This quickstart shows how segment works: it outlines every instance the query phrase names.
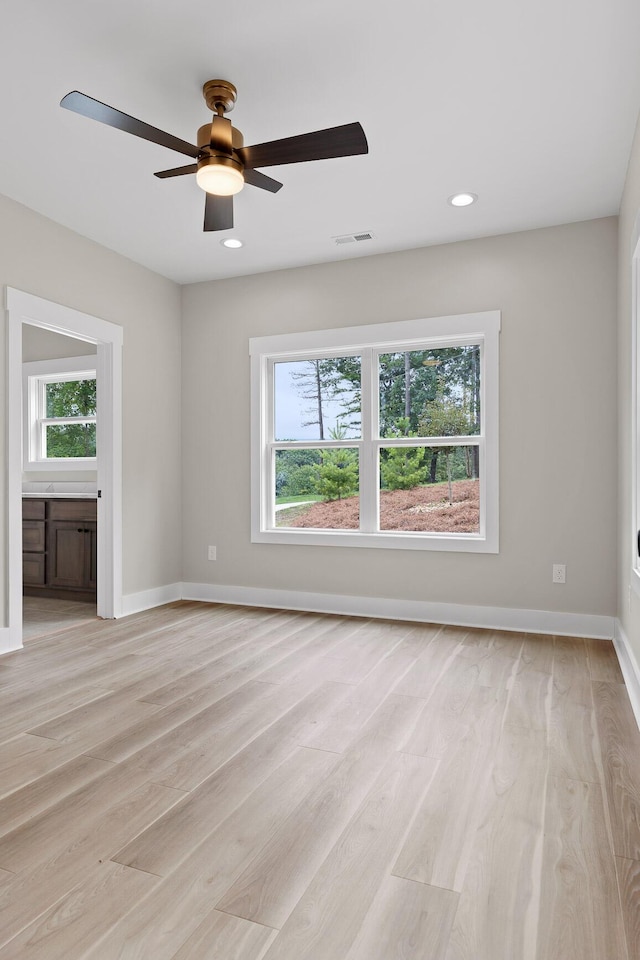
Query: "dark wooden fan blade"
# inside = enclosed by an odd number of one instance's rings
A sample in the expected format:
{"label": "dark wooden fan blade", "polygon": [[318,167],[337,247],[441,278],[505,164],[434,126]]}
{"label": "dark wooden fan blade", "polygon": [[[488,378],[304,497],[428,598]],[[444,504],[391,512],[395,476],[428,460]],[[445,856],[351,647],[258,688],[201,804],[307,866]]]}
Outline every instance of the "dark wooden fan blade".
{"label": "dark wooden fan blade", "polygon": [[368,145],[362,126],[358,123],[352,123],[306,134],[241,148],[236,151],[247,168],[252,168],[363,154],[368,153]]}
{"label": "dark wooden fan blade", "polygon": [[206,193],[204,227],[204,231],[216,231],[228,229],[233,227],[233,196],[217,196]]}
{"label": "dark wooden fan blade", "polygon": [[283,184],[257,171],[250,168],[245,168],[243,172],[244,179],[246,183],[273,193],[277,192],[282,188]]}
{"label": "dark wooden fan blade", "polygon": [[155,176],[162,179],[165,178],[176,177],[196,173],[198,168],[196,163],[153,173]]}
{"label": "dark wooden fan blade", "polygon": [[64,108],[154,143],[194,158],[198,157],[200,152],[198,147],[147,124],[90,97],[77,91],[72,91],[61,100],[60,105]]}

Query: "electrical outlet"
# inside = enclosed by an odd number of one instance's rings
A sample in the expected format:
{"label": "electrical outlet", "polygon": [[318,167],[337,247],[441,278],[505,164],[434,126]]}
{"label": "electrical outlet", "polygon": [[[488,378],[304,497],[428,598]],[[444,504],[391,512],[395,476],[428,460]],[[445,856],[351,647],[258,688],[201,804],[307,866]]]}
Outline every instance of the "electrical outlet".
{"label": "electrical outlet", "polygon": [[566,564],[553,564],[552,571],[552,582],[558,584],[564,584],[566,581]]}
{"label": "electrical outlet", "polygon": [[208,545],[208,561],[217,561],[217,550],[216,546]]}

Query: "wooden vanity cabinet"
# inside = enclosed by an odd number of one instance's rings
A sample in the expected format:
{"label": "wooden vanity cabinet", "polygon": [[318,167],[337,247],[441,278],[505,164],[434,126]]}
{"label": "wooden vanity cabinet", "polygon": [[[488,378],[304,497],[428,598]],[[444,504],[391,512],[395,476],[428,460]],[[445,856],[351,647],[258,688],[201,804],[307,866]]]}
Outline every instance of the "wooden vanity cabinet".
{"label": "wooden vanity cabinet", "polygon": [[97,590],[97,500],[25,499],[23,503],[23,591],[25,595],[87,600],[95,599]]}

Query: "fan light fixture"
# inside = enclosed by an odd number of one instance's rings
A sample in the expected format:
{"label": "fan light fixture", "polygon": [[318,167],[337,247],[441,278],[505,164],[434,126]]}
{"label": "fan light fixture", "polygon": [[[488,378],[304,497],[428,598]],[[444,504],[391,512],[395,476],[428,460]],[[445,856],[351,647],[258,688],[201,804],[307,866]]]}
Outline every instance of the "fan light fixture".
{"label": "fan light fixture", "polygon": [[219,196],[233,196],[242,190],[245,182],[242,173],[233,162],[226,163],[227,158],[211,157],[204,163],[200,162],[196,175],[196,181],[199,187],[207,193]]}

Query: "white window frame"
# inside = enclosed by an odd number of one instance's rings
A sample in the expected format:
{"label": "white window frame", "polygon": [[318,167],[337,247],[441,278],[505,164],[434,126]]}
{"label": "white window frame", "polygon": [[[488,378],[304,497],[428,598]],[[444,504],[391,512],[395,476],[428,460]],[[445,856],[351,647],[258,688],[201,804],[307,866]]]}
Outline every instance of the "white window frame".
{"label": "white window frame", "polygon": [[[400,549],[497,553],[499,548],[498,511],[498,400],[500,311],[369,325],[250,339],[252,424],[251,455],[252,493],[252,542],[309,545],[347,546]],[[441,348],[480,344],[481,372],[481,434],[468,437],[429,438],[429,445],[445,446],[478,444],[480,452],[480,529],[478,533],[438,533],[377,530],[379,483],[379,450],[384,447],[424,445],[415,438],[378,438],[378,401],[377,377],[372,373],[379,353]],[[274,436],[273,368],[275,363],[354,354],[363,357],[362,390],[362,435],[360,439],[276,442]],[[348,446],[359,450],[361,530],[357,531],[275,528],[274,499],[274,458],[276,448],[317,449]]]}
{"label": "white window frame", "polygon": [[96,457],[70,458],[47,458],[45,454],[45,432],[48,425],[55,424],[96,422],[96,417],[46,418],[46,387],[48,383],[86,379],[97,379],[97,355],[90,355],[42,361],[27,362],[23,364],[23,407],[24,411],[23,468],[25,472],[40,471],[76,471],[96,469]]}
{"label": "white window frame", "polygon": [[640,528],[640,222],[637,221],[635,227],[633,253],[631,263],[632,297],[632,420],[631,456],[632,478],[632,531],[630,549],[631,570],[630,585],[636,595],[640,597],[640,557],[638,540]]}

